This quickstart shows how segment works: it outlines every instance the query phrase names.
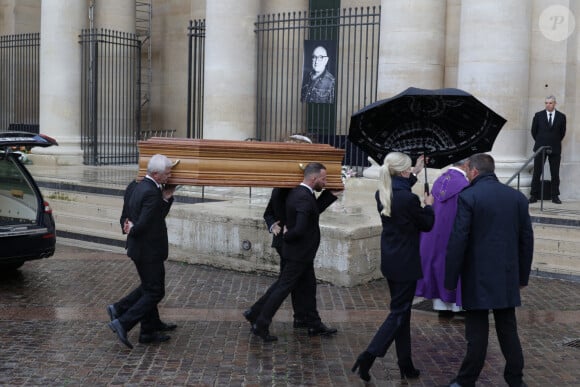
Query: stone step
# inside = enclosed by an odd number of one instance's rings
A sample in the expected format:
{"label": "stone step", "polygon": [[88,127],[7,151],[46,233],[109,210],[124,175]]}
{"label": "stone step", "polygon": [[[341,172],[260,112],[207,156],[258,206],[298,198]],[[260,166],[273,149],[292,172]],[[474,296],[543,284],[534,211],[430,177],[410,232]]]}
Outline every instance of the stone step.
{"label": "stone step", "polygon": [[[170,258],[186,262],[207,264],[238,270],[277,270],[276,257],[269,247],[270,238],[263,228],[261,218],[268,196],[266,190],[255,191],[245,199],[240,200],[248,190],[235,192],[237,199],[228,198],[226,189],[211,189],[211,196],[229,200],[223,202],[194,205],[179,203],[179,197],[168,218],[168,227],[173,231],[170,236]],[[323,237],[317,261],[317,272],[321,279],[346,286],[364,282],[380,277],[380,254],[379,250],[380,224],[371,195],[362,192],[356,200],[352,201],[353,191],[345,192],[350,199],[346,207],[338,204],[328,210],[321,218]],[[43,194],[52,206],[57,226],[57,236],[71,242],[89,243],[104,250],[123,249],[126,238],[121,232],[118,220],[121,212],[123,199],[121,189],[113,190],[114,194],[89,193],[59,188],[53,189],[43,188]],[[535,235],[535,252],[532,267],[535,272],[562,275],[580,276],[580,227],[555,225],[544,223],[533,223]],[[345,242],[351,239],[357,239],[356,246],[364,240],[364,254]],[[251,251],[245,251],[240,248],[240,241],[246,239],[252,243]],[[350,261],[359,259],[365,264],[356,266]],[[345,271],[337,275],[338,267]],[[355,207],[361,211],[349,211]],[[327,262],[326,255],[333,258]]]}
{"label": "stone step", "polygon": [[52,212],[57,226],[57,231],[65,231],[71,233],[99,236],[103,238],[119,240],[124,240],[125,238],[122,233],[118,219],[114,219],[91,216],[79,215],[74,213],[56,212]]}
{"label": "stone step", "polygon": [[580,228],[578,227],[549,224],[533,223],[534,234],[536,238],[540,238],[548,240],[573,241],[580,241]]}

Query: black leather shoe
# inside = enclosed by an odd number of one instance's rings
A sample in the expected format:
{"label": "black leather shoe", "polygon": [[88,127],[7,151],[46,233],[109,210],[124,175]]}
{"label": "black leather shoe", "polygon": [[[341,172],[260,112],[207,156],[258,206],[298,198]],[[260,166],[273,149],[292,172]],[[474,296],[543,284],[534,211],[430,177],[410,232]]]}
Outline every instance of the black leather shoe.
{"label": "black leather shoe", "polygon": [[369,352],[365,351],[359,355],[354,365],[351,370],[354,374],[358,370],[359,377],[366,382],[370,381],[371,378],[369,372],[373,364],[376,357]]}
{"label": "black leather shoe", "polygon": [[310,326],[311,325],[302,320],[296,319],[294,319],[293,323],[293,327],[296,328],[309,328]]}
{"label": "black leather shoe", "polygon": [[562,204],[562,203],[558,196],[555,196],[552,198],[552,202],[556,204]]}
{"label": "black leather shoe", "polygon": [[257,336],[261,338],[264,342],[273,342],[278,340],[277,336],[270,335],[268,330],[266,329],[258,329],[255,323],[252,327],[252,333]]}
{"label": "black leather shoe", "polygon": [[111,305],[107,305],[106,309],[111,321],[112,321],[118,318],[119,316],[113,304],[109,304]]}
{"label": "black leather shoe", "polygon": [[539,200],[534,196],[531,196],[529,197],[529,201],[530,205],[531,203],[535,203]]}
{"label": "black leather shoe", "polygon": [[321,323],[317,326],[308,328],[308,335],[311,336],[319,336],[317,335],[326,336],[331,335],[337,333],[337,329],[335,328],[330,328],[325,325],[325,324]]}
{"label": "black leather shoe", "polygon": [[244,319],[245,318],[252,326],[255,324],[256,320],[252,313],[252,311],[253,310],[249,309],[243,312]]}
{"label": "black leather shoe", "polygon": [[127,337],[127,333],[126,331],[121,324],[118,319],[115,319],[109,323],[108,324],[109,328],[114,332],[118,335],[117,336],[122,343],[126,346],[131,349],[133,349],[133,346],[129,341]]}
{"label": "black leather shoe", "polygon": [[438,317],[442,319],[452,319],[454,316],[454,312],[453,312],[450,310],[439,310],[438,313]]}
{"label": "black leather shoe", "polygon": [[170,323],[160,322],[157,327],[157,330],[162,332],[171,331],[175,330],[177,328],[177,324]]}
{"label": "black leather shoe", "polygon": [[400,367],[400,371],[401,379],[414,379],[419,377],[420,375],[420,370],[419,370],[415,368],[411,365],[412,366],[404,367]]}
{"label": "black leather shoe", "polygon": [[147,334],[143,334],[143,333],[139,335],[139,343],[143,344],[158,343],[165,342],[169,340],[170,336],[164,334],[159,332],[153,332],[155,333]]}

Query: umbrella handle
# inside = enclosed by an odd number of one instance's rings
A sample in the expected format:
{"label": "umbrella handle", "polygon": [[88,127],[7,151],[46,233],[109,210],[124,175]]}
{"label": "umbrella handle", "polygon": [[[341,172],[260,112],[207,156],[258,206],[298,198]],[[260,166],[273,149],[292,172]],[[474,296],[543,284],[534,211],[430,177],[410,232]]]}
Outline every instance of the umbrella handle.
{"label": "umbrella handle", "polygon": [[426,182],[424,184],[424,189],[425,193],[429,194],[429,184],[430,183]]}

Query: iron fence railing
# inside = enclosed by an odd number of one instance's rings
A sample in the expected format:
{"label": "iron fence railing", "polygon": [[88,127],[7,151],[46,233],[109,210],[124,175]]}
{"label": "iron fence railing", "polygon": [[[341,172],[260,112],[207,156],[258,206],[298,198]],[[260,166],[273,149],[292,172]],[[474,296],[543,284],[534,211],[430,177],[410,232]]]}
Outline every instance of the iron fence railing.
{"label": "iron fence railing", "polygon": [[140,137],[140,120],[141,114],[140,93],[141,44],[137,35],[105,29],[84,29],[79,37],[82,48],[81,117],[81,146],[84,156],[84,163],[88,165],[104,165],[138,163],[137,141]]}
{"label": "iron fence railing", "polygon": [[187,126],[186,138],[203,138],[203,113],[204,91],[204,74],[205,52],[205,20],[189,21],[188,32],[189,43],[188,62],[188,73]]}
{"label": "iron fence railing", "polygon": [[40,34],[35,32],[23,34],[0,36],[0,131],[11,130],[15,129],[38,132],[39,114]]}
{"label": "iron fence railing", "polygon": [[[259,16],[255,26],[257,41],[257,120],[256,138],[267,141],[280,141],[292,134],[304,134],[321,143],[327,143],[346,150],[344,165],[362,167],[368,165],[367,156],[347,140],[350,117],[353,113],[377,99],[377,88],[380,24],[380,6],[362,8],[315,10],[305,12],[293,12]],[[313,48],[324,46],[327,55],[316,55],[318,61],[326,61],[326,70],[334,76],[334,98],[325,99],[321,102],[309,102],[302,97],[301,90],[313,66]]]}

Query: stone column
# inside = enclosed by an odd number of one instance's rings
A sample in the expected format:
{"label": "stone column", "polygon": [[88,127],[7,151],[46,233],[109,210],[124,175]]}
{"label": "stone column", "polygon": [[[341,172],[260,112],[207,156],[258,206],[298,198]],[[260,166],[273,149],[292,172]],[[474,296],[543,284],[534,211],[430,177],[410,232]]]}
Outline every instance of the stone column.
{"label": "stone column", "polygon": [[496,160],[496,169],[500,177],[508,177],[520,167],[529,151],[527,141],[529,130],[529,114],[527,106],[530,69],[531,9],[533,4],[528,0],[462,0],[461,5],[461,17],[457,87],[472,94],[507,120],[494,145],[492,154]]}
{"label": "stone column", "polygon": [[100,28],[131,33],[135,33],[135,29],[136,9],[135,0],[96,0],[95,2],[94,19],[96,28]]}
{"label": "stone column", "polygon": [[204,130],[203,137],[207,139],[218,139],[241,140],[254,136],[255,130],[256,104],[256,39],[254,33],[254,23],[260,8],[260,0],[225,0],[221,1],[208,1],[206,9],[206,39],[204,115]]}
{"label": "stone column", "polygon": [[460,27],[461,13],[461,0],[447,0],[446,19],[445,54],[445,71],[443,87],[448,88],[457,88],[457,76],[458,64]]}
{"label": "stone column", "polygon": [[41,41],[40,64],[39,121],[40,131],[55,138],[59,142],[59,146],[47,148],[34,148],[33,153],[41,155],[52,155],[48,158],[60,165],[71,164],[82,164],[82,152],[80,148],[81,120],[81,48],[79,42],[79,36],[82,28],[86,27],[88,18],[87,2],[75,0],[43,0],[41,7]]}
{"label": "stone column", "polygon": [[[378,84],[378,99],[388,98],[401,92],[410,87],[415,87],[429,89],[443,88],[445,57],[445,28],[446,0],[381,0],[381,25],[379,55]],[[379,178],[379,166],[369,158],[372,165],[363,172],[363,176],[369,178]]]}
{"label": "stone column", "polygon": [[445,44],[445,28],[446,0],[381,0],[381,23],[379,65],[378,88],[379,99],[391,97],[411,86],[430,89],[434,89],[443,87]]}

